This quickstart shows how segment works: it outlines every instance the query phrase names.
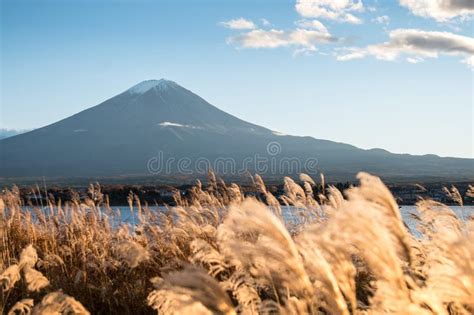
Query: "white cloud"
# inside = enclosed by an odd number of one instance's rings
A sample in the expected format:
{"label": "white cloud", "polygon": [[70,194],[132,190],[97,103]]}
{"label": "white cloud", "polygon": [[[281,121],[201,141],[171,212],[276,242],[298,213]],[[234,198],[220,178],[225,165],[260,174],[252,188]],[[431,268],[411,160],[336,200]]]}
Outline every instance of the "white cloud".
{"label": "white cloud", "polygon": [[334,41],[334,39],[327,31],[311,30],[298,28],[294,30],[288,31],[274,29],[268,30],[257,29],[232,37],[228,38],[228,43],[243,48],[267,48],[292,47],[296,48],[295,54],[312,51],[316,51],[316,45],[319,44]]}
{"label": "white cloud", "polygon": [[406,7],[414,14],[419,16],[432,18],[440,22],[444,22],[454,18],[468,18],[474,15],[474,0],[399,0],[400,4]]}
{"label": "white cloud", "polygon": [[372,12],[376,12],[377,10],[377,8],[373,6],[369,6],[368,8],[367,6],[367,11]]}
{"label": "white cloud", "polygon": [[390,22],[390,17],[386,15],[382,15],[384,16],[379,16],[377,17],[372,19],[372,22],[380,24],[389,24]]}
{"label": "white cloud", "polygon": [[298,13],[305,18],[321,18],[355,24],[361,24],[362,20],[351,13],[352,12],[361,12],[365,9],[361,0],[297,0],[295,7]]}
{"label": "white cloud", "polygon": [[285,32],[281,30],[274,30],[276,29],[268,30],[264,30],[258,29],[240,35],[228,38],[228,44],[236,44],[244,48],[275,48],[287,45],[287,41]]}
{"label": "white cloud", "polygon": [[177,123],[170,122],[164,121],[166,122],[159,123],[159,125],[165,127],[169,126],[178,127],[185,127],[185,125]]}
{"label": "white cloud", "polygon": [[271,24],[267,19],[263,18],[260,19],[262,25],[267,27],[270,26],[271,26]]}
{"label": "white cloud", "polygon": [[244,19],[245,18],[237,18],[239,19],[234,19],[227,21],[221,22],[220,24],[227,28],[239,30],[251,29],[255,29],[256,27],[254,23],[252,21]]}
{"label": "white cloud", "polygon": [[317,20],[299,20],[301,21],[297,21],[296,24],[297,25],[302,28],[313,29],[318,31],[321,32],[329,34],[329,32],[327,28],[321,22]]}
{"label": "white cloud", "polygon": [[409,62],[419,62],[426,58],[437,58],[441,55],[460,56],[466,58],[462,61],[472,68],[474,52],[474,38],[469,37],[446,32],[436,32],[424,31],[416,29],[396,29],[389,33],[390,41],[379,44],[372,45],[362,48],[346,48],[344,53],[337,55],[337,59],[341,61],[364,58],[364,57],[371,56],[381,60],[393,61],[402,55],[406,55],[410,58]]}
{"label": "white cloud", "polygon": [[407,56],[406,61],[413,64],[416,64],[424,61],[424,59],[419,57],[408,57]]}
{"label": "white cloud", "polygon": [[466,64],[468,67],[474,70],[474,56],[469,56],[471,57],[468,57],[463,60],[462,59],[462,63]]}
{"label": "white cloud", "polygon": [[165,121],[158,124],[158,125],[162,127],[174,127],[185,128],[198,129],[202,129],[202,127],[199,127],[191,125],[185,125],[177,123]]}

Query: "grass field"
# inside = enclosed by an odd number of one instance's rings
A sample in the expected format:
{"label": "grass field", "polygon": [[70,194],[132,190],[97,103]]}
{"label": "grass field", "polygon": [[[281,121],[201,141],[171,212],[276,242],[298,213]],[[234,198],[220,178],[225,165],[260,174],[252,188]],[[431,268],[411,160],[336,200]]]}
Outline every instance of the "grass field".
{"label": "grass field", "polygon": [[[316,197],[313,192],[314,180],[305,175],[301,176],[302,186],[285,177],[285,195],[279,200],[269,193],[260,177],[253,178],[261,198],[245,198],[238,185],[224,185],[211,174],[209,183],[205,188],[198,182],[189,198],[176,197],[177,205],[162,213],[153,212],[134,195],[129,196],[130,209],[138,209],[136,225],[111,226],[112,217],[121,215],[110,208],[99,186],[91,186],[89,200],[79,200],[63,205],[58,201],[51,202],[49,216],[38,209],[33,213],[23,211],[18,189],[13,188],[0,194],[0,272],[0,308],[3,313],[22,314],[143,314],[147,313],[172,314],[443,314],[474,314],[474,218],[459,220],[449,207],[433,201],[420,199],[417,206],[420,215],[415,217],[421,237],[414,237],[403,223],[398,206],[389,190],[377,177],[362,173],[358,175],[361,184],[342,193],[332,186]],[[282,220],[280,203],[296,206],[300,209],[300,224],[291,224]],[[470,188],[464,197],[454,188],[448,190],[450,197],[461,205],[464,198],[474,198],[474,187]]]}

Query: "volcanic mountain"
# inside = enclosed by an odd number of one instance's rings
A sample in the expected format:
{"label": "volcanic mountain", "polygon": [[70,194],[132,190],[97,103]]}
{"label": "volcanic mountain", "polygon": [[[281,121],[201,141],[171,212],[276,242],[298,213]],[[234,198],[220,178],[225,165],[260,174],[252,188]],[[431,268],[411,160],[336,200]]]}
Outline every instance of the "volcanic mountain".
{"label": "volcanic mountain", "polygon": [[377,174],[387,179],[429,178],[434,179],[474,179],[474,159],[442,158],[434,155],[416,156],[404,154],[393,154],[382,149],[365,150],[346,144],[306,137],[283,135],[266,128],[244,121],[222,111],[195,94],[174,82],[162,79],[141,82],[124,92],[96,106],[45,127],[23,134],[0,140],[0,179],[27,177],[102,177],[148,175],[165,176],[184,175],[191,177],[209,167],[229,175],[242,175],[247,171],[276,176],[295,175],[300,172],[312,173],[318,170],[338,180],[350,180],[358,172],[362,170]]}

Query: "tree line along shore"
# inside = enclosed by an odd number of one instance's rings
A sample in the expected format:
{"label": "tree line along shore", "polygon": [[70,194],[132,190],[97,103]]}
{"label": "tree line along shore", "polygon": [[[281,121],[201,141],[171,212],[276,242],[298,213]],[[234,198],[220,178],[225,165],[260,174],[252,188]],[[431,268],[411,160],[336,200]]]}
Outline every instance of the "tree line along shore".
{"label": "tree line along shore", "polygon": [[[142,185],[138,184],[107,184],[103,185],[93,184],[94,188],[92,191],[97,191],[97,186],[110,206],[127,206],[131,195],[138,196],[141,202],[151,206],[158,205],[176,205],[176,197],[183,198],[188,198],[194,185],[188,184],[180,185],[146,184]],[[414,205],[420,198],[429,199],[451,205],[459,204],[459,200],[454,200],[449,192],[453,186],[459,191],[464,205],[474,205],[472,198],[466,198],[465,193],[468,189],[470,183],[464,182],[451,183],[440,182],[425,184],[392,184],[387,185],[390,190],[400,205]],[[48,200],[55,204],[59,202],[66,203],[77,199],[82,202],[96,198],[91,193],[91,186],[52,186],[48,187],[37,185],[18,186],[20,195],[25,205],[39,206],[46,205]],[[341,192],[351,187],[352,183],[347,182],[331,184],[314,184],[313,190],[315,199],[326,189],[330,186],[334,186]],[[254,184],[240,185],[245,196],[252,196],[260,200],[258,188]],[[268,190],[279,200],[284,194],[284,184],[268,185]],[[218,187],[225,184],[221,183]]]}

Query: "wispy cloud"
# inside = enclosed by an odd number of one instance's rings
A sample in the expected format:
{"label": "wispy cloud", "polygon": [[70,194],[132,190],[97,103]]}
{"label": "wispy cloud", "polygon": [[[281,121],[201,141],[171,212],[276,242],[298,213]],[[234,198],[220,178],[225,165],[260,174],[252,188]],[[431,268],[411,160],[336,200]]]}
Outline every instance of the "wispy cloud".
{"label": "wispy cloud", "polygon": [[185,128],[198,129],[202,129],[202,127],[195,126],[191,125],[186,125],[178,123],[170,122],[165,121],[158,124],[159,126],[164,127],[174,127]]}
{"label": "wispy cloud", "polygon": [[474,70],[474,56],[471,56],[467,58],[462,61],[465,64],[470,68],[473,70]]}
{"label": "wispy cloud", "polygon": [[361,48],[346,48],[343,53],[337,54],[337,59],[341,61],[364,58],[364,57],[371,56],[381,60],[392,61],[397,59],[402,56],[407,56],[407,61],[413,63],[417,63],[422,61],[427,58],[437,58],[441,55],[446,55],[463,57],[462,62],[472,67],[474,52],[474,39],[470,37],[455,34],[447,32],[438,32],[426,31],[415,29],[396,29],[389,33],[390,41],[379,44],[371,45]]}
{"label": "wispy cloud", "polygon": [[273,25],[267,20],[268,19],[263,18],[260,19],[262,25],[266,27]]}
{"label": "wispy cloud", "polygon": [[240,48],[265,48],[269,49],[283,47],[293,47],[296,49],[295,53],[308,52],[317,50],[317,45],[319,44],[331,42],[335,40],[327,31],[313,30],[297,28],[296,30],[287,31],[275,29],[267,30],[258,29],[254,30],[228,38],[228,43],[235,45]]}
{"label": "wispy cloud", "polygon": [[406,61],[413,64],[416,64],[424,61],[425,60],[419,57],[408,57],[407,56]]}
{"label": "wispy cloud", "polygon": [[[331,34],[327,27],[320,20],[326,20],[358,24],[362,23],[362,15],[373,23],[385,25],[384,31],[391,20],[389,15],[376,15],[376,7],[364,6],[363,0],[295,0],[295,8],[302,19],[295,21],[295,29],[281,29],[274,26],[266,19],[260,19],[258,25],[244,17],[220,23],[226,27],[241,32],[227,38],[227,43],[239,49],[273,49],[285,47],[293,49],[294,55],[302,54],[311,55],[322,45],[336,42],[340,44],[344,42]],[[426,59],[435,59],[442,55],[456,56],[470,68],[474,68],[474,39],[470,37],[447,32],[400,28],[389,32],[389,41],[377,43],[363,47],[332,47],[334,56],[340,61],[359,59],[371,56],[381,60],[392,61],[404,58],[406,62],[415,64],[422,62]],[[442,24],[448,28],[451,24],[460,26],[459,20],[453,18],[468,19],[474,14],[474,0],[398,0],[402,6],[409,8],[416,15],[433,18],[439,21],[448,22]]]}
{"label": "wispy cloud", "polygon": [[371,21],[375,23],[388,25],[390,22],[390,17],[386,15],[381,15],[383,16],[378,16],[372,19]]}
{"label": "wispy cloud", "polygon": [[324,24],[317,20],[300,20],[294,23],[301,28],[313,29],[318,31],[321,32],[329,34],[329,33],[328,29],[324,26]]}
{"label": "wispy cloud", "polygon": [[295,7],[297,12],[304,18],[321,18],[341,22],[345,22],[355,24],[361,24],[363,21],[352,13],[357,12],[361,12],[365,9],[361,0],[297,0]]}
{"label": "wispy cloud", "polygon": [[474,0],[399,0],[400,4],[410,10],[413,14],[424,17],[432,18],[438,21],[443,22],[456,18],[468,18],[474,15]]}
{"label": "wispy cloud", "polygon": [[230,29],[241,30],[255,29],[256,28],[255,24],[251,21],[243,18],[240,18],[236,19],[232,19],[228,21],[226,21],[220,22],[221,25],[225,27]]}

